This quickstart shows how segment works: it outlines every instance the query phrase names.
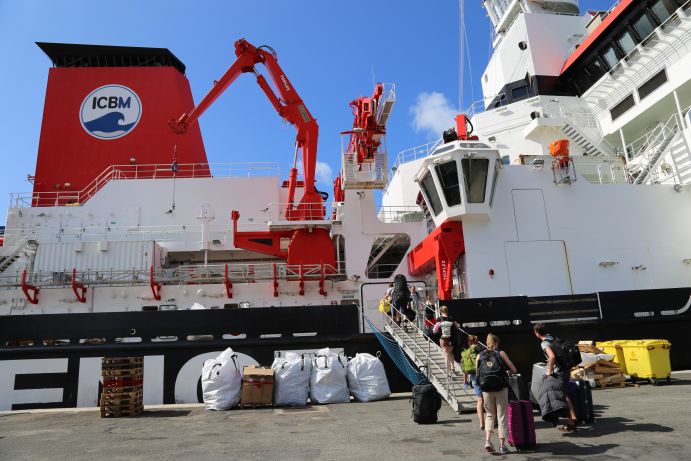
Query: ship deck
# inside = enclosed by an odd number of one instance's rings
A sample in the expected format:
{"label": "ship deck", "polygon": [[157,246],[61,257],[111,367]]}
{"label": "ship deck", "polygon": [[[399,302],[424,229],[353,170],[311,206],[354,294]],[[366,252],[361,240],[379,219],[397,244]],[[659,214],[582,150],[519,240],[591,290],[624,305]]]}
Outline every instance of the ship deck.
{"label": "ship deck", "polygon": [[[143,415],[136,418],[100,419],[98,409],[41,410],[0,413],[0,458],[16,460],[142,459],[153,460],[187,459],[300,460],[325,459],[433,460],[492,457],[483,451],[483,439],[474,414],[455,415],[446,404],[439,412],[439,424],[422,426],[412,422],[408,394],[397,394],[383,402],[330,405],[293,409],[274,408],[217,412],[205,411],[202,405],[173,405],[146,407]],[[691,408],[687,399],[691,386],[691,371],[673,373],[673,384],[654,387],[647,385],[593,391],[597,422],[571,434],[562,434],[546,423],[537,423],[538,452],[511,455],[511,459],[685,459],[691,449]]]}

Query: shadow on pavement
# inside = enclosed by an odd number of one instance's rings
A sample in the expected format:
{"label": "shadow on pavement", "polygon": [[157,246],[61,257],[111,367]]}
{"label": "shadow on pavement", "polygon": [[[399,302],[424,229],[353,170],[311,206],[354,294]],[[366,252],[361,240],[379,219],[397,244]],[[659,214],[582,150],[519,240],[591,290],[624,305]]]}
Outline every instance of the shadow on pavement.
{"label": "shadow on pavement", "polygon": [[537,449],[535,453],[541,454],[548,453],[555,455],[578,455],[582,456],[603,454],[611,449],[619,447],[619,444],[603,444],[591,445],[577,444],[566,441],[562,441],[558,442],[554,442],[538,443]]}
{"label": "shadow on pavement", "polygon": [[658,433],[663,432],[673,432],[674,428],[653,423],[638,423],[634,420],[622,417],[607,417],[596,419],[595,425],[584,427],[579,427],[578,431],[571,433],[564,434],[565,437],[574,438],[580,438],[597,437],[629,431],[632,432]]}
{"label": "shadow on pavement", "polygon": [[190,410],[145,410],[141,415],[141,417],[146,418],[169,417],[177,417],[186,416],[190,414]]}

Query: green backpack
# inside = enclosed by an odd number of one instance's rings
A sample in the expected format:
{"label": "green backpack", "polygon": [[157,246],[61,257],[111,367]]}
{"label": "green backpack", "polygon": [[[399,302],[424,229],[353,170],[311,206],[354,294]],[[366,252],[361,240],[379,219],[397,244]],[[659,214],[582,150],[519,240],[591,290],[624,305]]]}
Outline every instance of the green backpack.
{"label": "green backpack", "polygon": [[468,373],[475,374],[476,370],[477,350],[475,346],[472,346],[465,350],[461,352],[461,363],[462,369],[464,373]]}

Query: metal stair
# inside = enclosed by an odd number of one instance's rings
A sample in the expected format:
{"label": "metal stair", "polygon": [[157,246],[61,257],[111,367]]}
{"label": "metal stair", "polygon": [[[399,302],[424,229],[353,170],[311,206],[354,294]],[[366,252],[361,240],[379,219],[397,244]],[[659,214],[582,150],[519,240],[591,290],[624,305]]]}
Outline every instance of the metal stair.
{"label": "metal stair", "polygon": [[678,181],[680,184],[685,185],[691,183],[691,154],[686,146],[686,141],[684,138],[684,133],[682,132],[672,141],[668,147],[668,150],[671,156],[675,168]]}
{"label": "metal stair", "polygon": [[13,265],[15,261],[26,255],[28,256],[30,252],[36,253],[35,252],[36,243],[32,239],[31,244],[27,236],[18,241],[11,247],[1,247],[5,251],[0,252],[0,274]]}
{"label": "metal stair", "polygon": [[583,149],[583,152],[589,156],[596,156],[611,155],[611,152],[603,152],[601,146],[597,145],[590,141],[590,139],[577,128],[567,123],[565,123],[562,130],[572,142]]}
{"label": "metal stair", "polygon": [[651,173],[657,166],[661,158],[672,141],[678,134],[676,127],[675,126],[672,130],[666,131],[664,126],[661,126],[656,136],[650,144],[650,149],[652,152],[650,159],[645,166],[643,166],[634,181],[634,184],[643,184],[650,177]]}
{"label": "metal stair", "polygon": [[461,370],[460,364],[456,363],[456,372],[451,376],[447,375],[445,355],[439,346],[431,340],[411,322],[403,321],[401,326],[395,323],[391,317],[385,315],[384,329],[393,337],[404,352],[418,368],[426,370],[428,379],[434,386],[442,397],[457,413],[475,411],[476,407],[476,398],[472,388],[464,389],[464,376]]}

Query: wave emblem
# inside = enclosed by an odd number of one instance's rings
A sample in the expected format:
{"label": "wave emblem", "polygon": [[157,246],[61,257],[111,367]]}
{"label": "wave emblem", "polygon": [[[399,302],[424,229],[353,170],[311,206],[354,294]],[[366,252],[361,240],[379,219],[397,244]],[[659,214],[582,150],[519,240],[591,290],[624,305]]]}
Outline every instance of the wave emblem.
{"label": "wave emblem", "polygon": [[113,84],[100,87],[90,93],[83,101],[80,111],[80,121],[85,131],[90,135],[97,138],[106,140],[115,139],[125,136],[135,128],[141,118],[142,108],[141,102],[137,94],[130,88],[120,85]]}

